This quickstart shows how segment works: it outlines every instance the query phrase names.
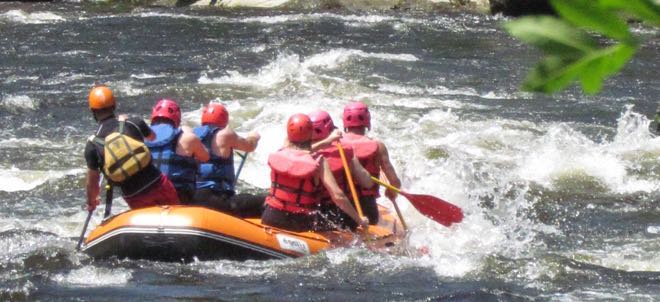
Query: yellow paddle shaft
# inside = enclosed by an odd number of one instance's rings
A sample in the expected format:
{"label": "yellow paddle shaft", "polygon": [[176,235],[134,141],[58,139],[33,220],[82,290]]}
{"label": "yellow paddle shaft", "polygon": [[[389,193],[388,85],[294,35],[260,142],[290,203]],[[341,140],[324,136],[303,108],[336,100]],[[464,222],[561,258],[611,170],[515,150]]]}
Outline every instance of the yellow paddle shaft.
{"label": "yellow paddle shaft", "polygon": [[357,211],[359,216],[363,218],[363,214],[359,200],[354,184],[345,153],[341,143],[337,142],[337,144],[340,155],[344,168],[345,173],[354,202]]}
{"label": "yellow paddle shaft", "polygon": [[[375,182],[381,185],[398,193],[400,193],[399,189],[389,184],[384,182],[377,178],[371,175],[371,179]],[[393,206],[394,204],[395,209],[405,231],[406,229],[407,231],[407,226],[404,220],[401,212],[395,200],[392,200]]]}
{"label": "yellow paddle shaft", "polygon": [[377,178],[373,176],[371,176],[371,179],[375,182],[392,190],[398,193],[402,192],[397,188],[389,184],[384,182]]}

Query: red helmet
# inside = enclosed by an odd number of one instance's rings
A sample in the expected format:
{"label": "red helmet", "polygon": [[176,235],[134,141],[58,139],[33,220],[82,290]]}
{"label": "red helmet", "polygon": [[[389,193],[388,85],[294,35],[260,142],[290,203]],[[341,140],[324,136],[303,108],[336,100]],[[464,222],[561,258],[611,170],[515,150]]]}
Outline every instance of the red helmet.
{"label": "red helmet", "polygon": [[169,120],[173,122],[175,127],[179,127],[181,120],[181,113],[180,109],[178,105],[175,101],[168,99],[160,99],[152,109],[151,122],[153,123],[155,118],[164,118]]}
{"label": "red helmet", "polygon": [[368,108],[366,104],[359,102],[355,101],[348,104],[344,107],[343,116],[343,122],[344,128],[357,127],[366,127],[370,130],[370,113]]}
{"label": "red helmet", "polygon": [[311,113],[309,115],[311,121],[313,126],[312,140],[320,140],[325,138],[329,136],[332,130],[336,128],[331,117],[326,111],[319,110]]}
{"label": "red helmet", "polygon": [[205,106],[202,112],[201,121],[202,125],[206,125],[208,124],[222,128],[226,127],[229,118],[228,113],[226,109],[222,104],[216,103],[211,103],[207,106]]}
{"label": "red helmet", "polygon": [[312,123],[308,115],[298,113],[293,115],[288,119],[287,126],[287,136],[289,141],[294,143],[299,142],[303,142],[310,141],[312,138],[313,128]]}

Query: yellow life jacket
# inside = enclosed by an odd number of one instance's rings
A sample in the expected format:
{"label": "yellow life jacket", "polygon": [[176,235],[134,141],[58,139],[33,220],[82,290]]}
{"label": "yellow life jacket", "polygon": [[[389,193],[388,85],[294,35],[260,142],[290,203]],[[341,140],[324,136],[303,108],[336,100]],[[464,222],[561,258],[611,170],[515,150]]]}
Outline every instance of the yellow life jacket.
{"label": "yellow life jacket", "polygon": [[103,173],[112,181],[116,183],[120,183],[133,176],[146,167],[151,163],[151,154],[147,146],[142,142],[124,134],[125,121],[119,121],[118,131],[110,133],[104,139],[94,136],[92,141],[103,147],[104,157]]}

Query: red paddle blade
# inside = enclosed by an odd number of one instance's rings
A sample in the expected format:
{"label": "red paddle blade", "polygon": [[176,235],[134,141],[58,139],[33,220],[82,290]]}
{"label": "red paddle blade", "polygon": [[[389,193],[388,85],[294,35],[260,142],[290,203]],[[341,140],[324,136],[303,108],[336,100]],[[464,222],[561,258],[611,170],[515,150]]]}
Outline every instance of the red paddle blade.
{"label": "red paddle blade", "polygon": [[462,221],[463,217],[463,213],[460,208],[448,202],[436,197],[428,195],[424,195],[412,194],[401,191],[400,194],[407,198],[411,203],[419,212],[428,217],[447,227],[454,223],[458,223]]}

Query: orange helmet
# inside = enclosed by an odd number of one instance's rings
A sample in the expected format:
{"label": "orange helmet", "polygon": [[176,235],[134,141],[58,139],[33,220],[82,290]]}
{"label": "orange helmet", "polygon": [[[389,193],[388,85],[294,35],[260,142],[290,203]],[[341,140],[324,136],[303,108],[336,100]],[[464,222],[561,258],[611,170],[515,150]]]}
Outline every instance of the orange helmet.
{"label": "orange helmet", "polygon": [[304,142],[312,140],[313,126],[311,120],[308,115],[298,113],[293,115],[288,119],[287,126],[287,137],[290,142]]}
{"label": "orange helmet", "polygon": [[210,124],[222,128],[226,127],[229,118],[228,113],[226,109],[222,104],[214,103],[210,103],[209,105],[204,107],[201,118],[202,125]]}
{"label": "orange helmet", "polygon": [[115,106],[115,102],[112,91],[108,87],[104,86],[97,86],[90,90],[88,99],[89,103],[89,109],[94,110],[103,109],[113,107]]}

